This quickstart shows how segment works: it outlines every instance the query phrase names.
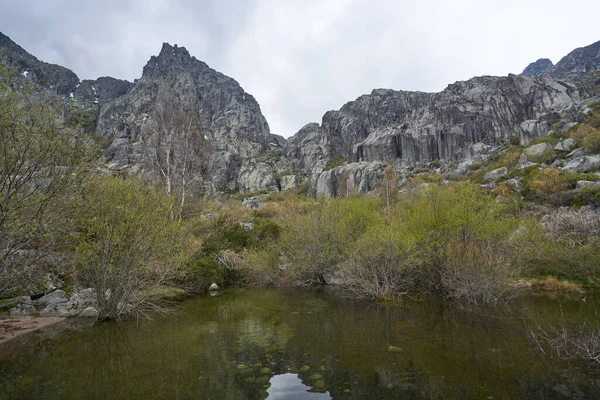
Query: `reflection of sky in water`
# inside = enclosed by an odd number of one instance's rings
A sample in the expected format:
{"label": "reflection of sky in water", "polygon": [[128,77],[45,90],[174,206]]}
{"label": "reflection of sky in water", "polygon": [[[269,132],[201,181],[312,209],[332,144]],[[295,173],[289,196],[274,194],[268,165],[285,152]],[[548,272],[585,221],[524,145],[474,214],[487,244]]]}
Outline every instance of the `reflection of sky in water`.
{"label": "reflection of sky in water", "polygon": [[311,388],[302,383],[297,374],[286,373],[288,374],[285,374],[273,376],[270,380],[271,387],[267,391],[269,395],[267,399],[277,400],[282,399],[287,400],[322,399],[320,400],[331,399],[329,392],[323,393],[314,393],[308,392]]}

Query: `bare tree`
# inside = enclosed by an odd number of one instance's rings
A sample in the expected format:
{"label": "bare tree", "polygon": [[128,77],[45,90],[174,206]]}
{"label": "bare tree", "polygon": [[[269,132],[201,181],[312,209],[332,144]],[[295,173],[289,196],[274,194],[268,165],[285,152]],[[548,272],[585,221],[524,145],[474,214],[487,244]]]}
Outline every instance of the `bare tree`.
{"label": "bare tree", "polygon": [[[203,133],[200,119],[198,115],[198,110],[193,108],[185,108],[181,101],[172,93],[164,92],[158,94],[155,106],[148,123],[144,126],[144,153],[148,169],[153,178],[161,182],[167,195],[176,197],[178,206],[177,214],[180,219],[183,215],[186,200],[198,187],[206,171],[208,163],[209,149],[208,143]],[[172,214],[175,219],[176,210],[172,210]]]}
{"label": "bare tree", "polygon": [[386,203],[386,211],[389,212],[394,199],[395,190],[397,185],[398,177],[394,169],[391,165],[387,165],[384,171],[384,175],[381,184],[381,191]]}

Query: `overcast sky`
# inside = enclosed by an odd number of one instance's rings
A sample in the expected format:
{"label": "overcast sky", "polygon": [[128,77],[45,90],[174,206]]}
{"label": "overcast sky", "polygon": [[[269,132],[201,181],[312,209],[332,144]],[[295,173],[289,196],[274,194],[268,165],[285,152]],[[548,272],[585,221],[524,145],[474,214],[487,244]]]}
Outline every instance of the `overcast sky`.
{"label": "overcast sky", "polygon": [[184,46],[195,56],[213,68],[234,78],[258,100],[273,132],[288,137],[308,122],[320,122],[324,113],[377,88],[404,90],[441,91],[450,83],[477,75],[504,75],[521,72],[528,63],[542,57],[550,58],[555,63],[571,50],[600,40],[600,0],[485,0],[415,0],[411,1],[369,0],[0,0],[0,30],[41,60],[62,65],[72,69],[81,79],[108,76],[132,80],[141,76],[142,69],[150,56],[158,54],[163,42]]}

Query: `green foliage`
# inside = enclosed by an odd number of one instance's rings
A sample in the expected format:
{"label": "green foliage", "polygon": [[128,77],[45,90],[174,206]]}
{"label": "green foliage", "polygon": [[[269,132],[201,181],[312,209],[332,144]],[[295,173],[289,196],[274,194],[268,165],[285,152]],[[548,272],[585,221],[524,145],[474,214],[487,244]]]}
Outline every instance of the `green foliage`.
{"label": "green foliage", "polygon": [[330,170],[344,165],[347,161],[347,158],[339,154],[337,154],[330,158],[326,165],[324,169],[324,171]]}
{"label": "green foliage", "polygon": [[417,242],[414,259],[419,260],[422,277],[422,285],[434,291],[440,291],[450,297],[464,300],[475,303],[482,302],[494,302],[506,295],[509,288],[508,281],[516,272],[508,267],[510,257],[509,238],[518,225],[518,220],[509,217],[505,206],[474,185],[460,185],[448,188],[433,186],[406,204],[400,215],[406,230],[406,236]]}
{"label": "green foliage", "polygon": [[65,121],[68,127],[76,129],[80,129],[84,132],[88,133],[92,133],[95,131],[96,127],[99,110],[97,109],[85,109],[73,106],[66,112],[66,116]]}
{"label": "green foliage", "polygon": [[596,207],[600,207],[600,186],[589,186],[583,188],[575,195],[574,202],[574,206],[579,207],[589,205]]}
{"label": "green foliage", "polygon": [[520,138],[517,136],[511,136],[509,139],[509,144],[512,146],[519,146],[520,144]]}
{"label": "green foliage", "polygon": [[78,212],[74,222],[79,231],[76,237],[76,261],[82,283],[96,289],[100,317],[106,319],[116,319],[134,312],[144,312],[149,305],[148,300],[161,285],[168,282],[177,275],[184,261],[187,247],[185,229],[182,223],[172,217],[172,199],[154,187],[142,186],[139,182],[123,180],[111,177],[96,177],[86,185],[78,208]]}
{"label": "green foliage", "polygon": [[586,148],[595,153],[600,153],[600,130],[596,130],[592,132],[583,140],[582,147]]}
{"label": "green foliage", "polygon": [[527,275],[540,276],[549,275],[587,282],[592,277],[600,277],[600,248],[597,237],[591,237],[585,242],[576,244],[569,240],[558,240],[550,236],[539,222],[529,220],[519,243],[519,256],[518,261]]}
{"label": "green foliage", "polygon": [[[57,244],[57,235],[66,222],[63,206],[70,201],[70,197],[77,189],[86,169],[90,154],[84,139],[66,126],[62,117],[60,105],[37,93],[30,87],[13,87],[14,76],[11,70],[0,65],[0,260],[0,296],[13,292],[35,275],[33,270],[44,267],[43,254]],[[23,258],[24,253],[31,255]]]}

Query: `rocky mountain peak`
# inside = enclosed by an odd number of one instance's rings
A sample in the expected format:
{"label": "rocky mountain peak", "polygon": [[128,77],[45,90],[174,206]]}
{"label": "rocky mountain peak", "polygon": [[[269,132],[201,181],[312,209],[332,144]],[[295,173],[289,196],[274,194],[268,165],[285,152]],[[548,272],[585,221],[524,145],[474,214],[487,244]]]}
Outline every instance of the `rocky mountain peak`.
{"label": "rocky mountain peak", "polygon": [[161,50],[158,56],[152,56],[146,65],[143,70],[143,77],[150,78],[154,78],[165,75],[174,69],[191,69],[198,68],[203,69],[208,68],[208,66],[191,55],[185,47],[179,47],[177,44],[171,45],[165,42],[162,46]]}
{"label": "rocky mountain peak", "polygon": [[560,60],[556,65],[553,72],[561,73],[576,72],[591,72],[600,70],[600,40],[590,45],[575,49]]}
{"label": "rocky mountain peak", "polygon": [[542,74],[551,71],[554,65],[550,59],[545,58],[541,58],[536,61],[529,64],[523,71],[520,75],[529,76],[534,76]]}

